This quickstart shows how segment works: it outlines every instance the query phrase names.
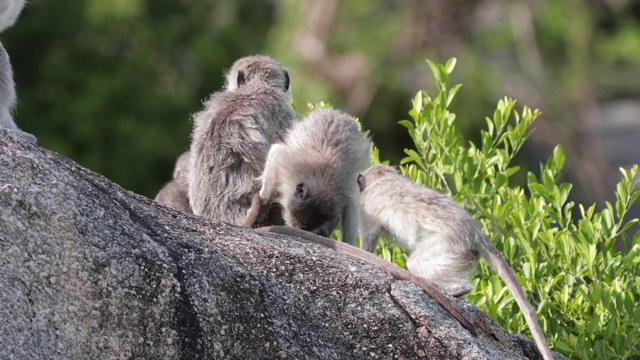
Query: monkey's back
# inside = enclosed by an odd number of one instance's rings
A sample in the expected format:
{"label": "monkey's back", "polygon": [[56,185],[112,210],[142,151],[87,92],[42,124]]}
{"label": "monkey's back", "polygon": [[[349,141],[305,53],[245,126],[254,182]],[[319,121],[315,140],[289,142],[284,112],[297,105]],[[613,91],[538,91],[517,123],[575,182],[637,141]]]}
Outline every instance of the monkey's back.
{"label": "monkey's back", "polygon": [[174,179],[165,184],[161,190],[158,193],[154,199],[158,203],[176,210],[191,213],[191,209],[188,196],[188,184]]}
{"label": "monkey's back", "polygon": [[194,214],[235,224],[241,224],[251,203],[251,195],[259,189],[256,179],[262,172],[270,145],[281,140],[286,131],[295,121],[295,115],[288,105],[288,97],[284,92],[257,81],[238,88],[236,91],[215,93],[206,103],[204,110],[194,115],[194,130],[192,137],[189,190],[189,196]]}
{"label": "monkey's back", "polygon": [[459,205],[447,196],[435,190],[417,184],[399,173],[389,165],[375,165],[367,170],[364,174],[366,183],[365,188],[361,195],[361,209],[366,215],[378,219],[382,225],[383,231],[391,235],[397,244],[412,252],[420,243],[439,242],[440,247],[444,246],[450,252],[460,254],[473,254],[472,258],[477,258],[477,241],[473,241],[483,234],[476,221]]}

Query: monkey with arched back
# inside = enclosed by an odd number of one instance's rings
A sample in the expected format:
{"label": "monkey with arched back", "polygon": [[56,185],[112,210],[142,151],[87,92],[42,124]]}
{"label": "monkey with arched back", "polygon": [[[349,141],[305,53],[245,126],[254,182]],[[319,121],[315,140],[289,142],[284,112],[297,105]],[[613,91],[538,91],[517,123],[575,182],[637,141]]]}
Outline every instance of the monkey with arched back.
{"label": "monkey with arched back", "polygon": [[[288,71],[268,56],[251,56],[237,60],[226,75],[226,90],[211,95],[204,105],[204,109],[193,116],[194,129],[192,134],[191,155],[189,174],[189,199],[194,214],[238,225],[242,223],[250,206],[253,193],[259,190],[260,184],[257,179],[262,174],[268,152],[271,145],[282,140],[285,132],[298,120],[289,105],[289,97],[287,93],[290,83]],[[279,209],[273,209],[267,216],[266,224],[283,224]]]}
{"label": "monkey with arched back", "polygon": [[[3,45],[0,42],[0,128],[5,128],[17,132],[25,138],[36,143],[36,137],[29,133],[20,130],[15,123],[12,116],[12,112],[17,101],[13,77],[13,73],[9,57]],[[25,3],[25,0],[0,0],[0,32],[14,24],[22,9]]]}
{"label": "monkey with arched back", "polygon": [[[342,241],[354,245],[357,233],[357,205],[359,194],[356,180],[359,173],[364,170],[369,163],[371,142],[362,132],[353,117],[336,109],[314,109],[307,117],[294,125],[287,134],[283,143],[274,144],[270,149],[264,172],[261,177],[262,185],[259,195],[262,212],[274,202],[282,206],[284,219],[287,225],[328,237],[342,221]],[[243,225],[253,224],[253,217],[249,215]],[[256,219],[262,218],[259,211]]]}
{"label": "monkey with arched back", "polygon": [[504,281],[512,293],[524,316],[539,350],[546,360],[554,359],[534,312],[512,270],[483,232],[477,222],[460,206],[448,197],[434,190],[416,184],[388,165],[374,165],[359,176],[357,181],[361,192],[359,222],[359,227],[361,246],[365,251],[374,251],[381,233],[386,234],[389,240],[411,252],[406,264],[409,272],[424,278],[435,285],[439,290],[454,296],[461,296],[469,292],[473,287],[466,278],[475,269],[478,258],[482,256]]}
{"label": "monkey with arched back", "polygon": [[154,201],[171,208],[181,211],[191,213],[191,208],[188,196],[188,168],[190,160],[190,152],[188,151],[180,156],[176,162],[172,180],[166,183],[158,193],[154,199]]}

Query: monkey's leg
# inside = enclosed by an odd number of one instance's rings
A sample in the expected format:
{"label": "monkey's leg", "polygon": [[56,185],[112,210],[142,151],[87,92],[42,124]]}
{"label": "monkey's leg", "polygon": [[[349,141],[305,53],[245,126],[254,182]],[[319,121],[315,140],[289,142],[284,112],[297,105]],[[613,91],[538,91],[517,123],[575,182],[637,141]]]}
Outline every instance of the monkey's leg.
{"label": "monkey's leg", "polygon": [[469,259],[461,254],[457,254],[451,251],[446,244],[446,239],[432,238],[430,239],[421,241],[418,246],[411,254],[406,264],[409,271],[418,276],[425,278],[436,286],[439,290],[450,295],[458,297],[464,295],[473,289],[472,284],[468,282],[467,277],[475,266],[475,261]]}

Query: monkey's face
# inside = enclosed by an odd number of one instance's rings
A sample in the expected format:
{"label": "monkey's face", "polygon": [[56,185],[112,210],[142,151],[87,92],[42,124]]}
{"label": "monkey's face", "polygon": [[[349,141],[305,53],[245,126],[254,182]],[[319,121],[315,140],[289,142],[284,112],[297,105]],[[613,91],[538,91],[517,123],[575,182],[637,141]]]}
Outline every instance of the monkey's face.
{"label": "monkey's face", "polygon": [[327,196],[321,193],[313,193],[305,183],[298,183],[291,199],[285,207],[285,220],[288,225],[307,231],[312,231],[317,229],[334,219],[338,216],[338,208],[333,200],[331,196]]}

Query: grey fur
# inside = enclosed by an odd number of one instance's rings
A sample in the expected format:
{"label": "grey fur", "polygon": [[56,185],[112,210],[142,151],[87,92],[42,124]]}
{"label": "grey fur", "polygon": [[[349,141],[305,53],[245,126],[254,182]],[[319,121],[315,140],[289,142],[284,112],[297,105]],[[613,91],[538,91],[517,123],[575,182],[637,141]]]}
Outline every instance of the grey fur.
{"label": "grey fur", "polygon": [[415,184],[388,165],[375,165],[365,171],[358,179],[361,190],[359,225],[361,246],[364,250],[373,251],[377,245],[379,234],[384,233],[393,242],[411,252],[406,266],[411,273],[425,278],[445,293],[456,296],[464,295],[473,288],[466,278],[475,268],[478,259],[481,255],[506,283],[524,315],[535,341],[544,358],[548,360],[554,359],[533,310],[516,278],[509,266],[483,232],[477,222],[460,206],[448,197],[434,190]]}
{"label": "grey fur", "polygon": [[[3,45],[0,42],[0,128],[5,128],[17,132],[30,141],[36,142],[36,137],[29,133],[20,130],[15,123],[11,114],[16,104],[16,95],[12,69],[9,57]],[[14,24],[25,3],[25,0],[0,0],[0,32]]]}
{"label": "grey fur", "polygon": [[6,29],[10,27],[14,24],[22,10],[25,4],[26,0],[0,0],[0,31],[4,31]]}
{"label": "grey fur", "polygon": [[[265,56],[252,56],[237,60],[227,75],[227,90],[215,93],[205,102],[205,109],[193,116],[194,128],[192,135],[190,172],[189,177],[189,197],[194,214],[239,225],[243,222],[251,202],[252,195],[260,189],[257,179],[262,173],[270,145],[282,140],[285,133],[296,121],[296,117],[289,105],[288,88],[288,75],[285,69],[272,59]],[[280,215],[275,212],[274,219],[269,220],[275,223]],[[238,81],[241,72],[243,81]]]}
{"label": "grey fur", "polygon": [[283,215],[287,225],[328,237],[342,219],[343,241],[354,245],[357,232],[357,205],[359,194],[356,180],[359,172],[368,167],[371,142],[361,131],[353,118],[347,114],[334,109],[315,109],[305,119],[294,125],[287,134],[284,143],[274,145],[270,150],[262,179],[263,183],[260,193],[261,203],[266,204],[277,202],[283,207]]}
{"label": "grey fur", "polygon": [[185,212],[192,213],[191,207],[189,202],[188,193],[188,170],[190,159],[190,152],[188,151],[180,156],[176,162],[173,174],[173,179],[164,185],[162,189],[159,191],[154,200],[159,203],[177,210]]}

